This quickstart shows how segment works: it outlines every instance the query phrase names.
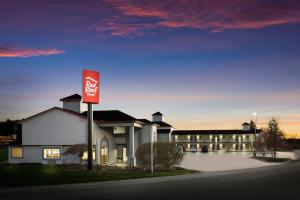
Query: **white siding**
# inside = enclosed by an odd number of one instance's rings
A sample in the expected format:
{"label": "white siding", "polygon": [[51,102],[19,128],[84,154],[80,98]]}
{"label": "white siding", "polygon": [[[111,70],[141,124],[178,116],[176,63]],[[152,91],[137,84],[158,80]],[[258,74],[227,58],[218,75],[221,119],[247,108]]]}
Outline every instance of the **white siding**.
{"label": "white siding", "polygon": [[170,138],[169,135],[171,134],[165,133],[160,133],[158,134],[157,135],[157,141],[160,142],[170,142]]}
{"label": "white siding", "polygon": [[[101,143],[102,139],[106,138],[108,142],[108,164],[112,164],[111,165],[115,163],[117,158],[117,151],[116,146],[114,140],[113,132],[110,132],[107,130],[102,129],[98,127],[96,123],[94,123],[93,128],[94,133],[93,142],[94,145],[101,145]],[[96,155],[97,156],[100,156],[100,153],[101,152],[97,152]],[[97,154],[98,153],[99,153],[98,155]]]}
{"label": "white siding", "polygon": [[[141,144],[149,143],[155,139],[156,137],[157,127],[153,125],[144,125],[144,126],[141,133]],[[150,138],[152,137],[153,139]]]}
{"label": "white siding", "polygon": [[71,145],[83,143],[87,143],[87,126],[86,119],[78,116],[74,115],[58,110],[52,110],[48,112],[36,117],[27,120],[22,123],[22,145]]}
{"label": "white siding", "polygon": [[23,146],[23,158],[11,158],[11,146],[9,149],[9,153],[8,158],[9,156],[9,162],[10,164],[25,163],[41,163],[42,161],[42,154],[41,147],[39,146]]}

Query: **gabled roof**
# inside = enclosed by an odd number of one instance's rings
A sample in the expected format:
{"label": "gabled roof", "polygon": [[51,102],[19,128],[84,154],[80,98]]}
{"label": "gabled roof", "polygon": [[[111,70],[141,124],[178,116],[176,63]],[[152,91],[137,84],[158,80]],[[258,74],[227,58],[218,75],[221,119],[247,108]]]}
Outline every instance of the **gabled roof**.
{"label": "gabled roof", "polygon": [[75,94],[68,96],[61,99],[59,100],[64,102],[65,101],[72,101],[77,100],[75,101],[80,101],[82,97],[80,97],[82,96],[78,94]]}
{"label": "gabled roof", "polygon": [[173,127],[171,125],[165,122],[155,122],[153,123],[157,124],[162,127]]}
{"label": "gabled roof", "polygon": [[245,122],[241,125],[243,126],[250,125],[249,123]]}
{"label": "gabled roof", "polygon": [[[248,131],[238,130],[175,130],[171,133],[177,135],[205,135],[222,134],[254,134],[256,133],[252,130]],[[258,129],[257,131],[258,133],[261,132],[261,129]]]}
{"label": "gabled roof", "polygon": [[58,110],[64,112],[74,115],[75,115],[82,118],[86,118],[85,116],[81,115],[81,114],[70,110],[57,107],[54,107],[49,109],[36,114],[24,119],[24,120],[21,121],[23,122],[39,116],[54,110]]}
{"label": "gabled roof", "polygon": [[[125,122],[133,122],[137,120],[137,119],[129,115],[118,110],[107,110],[103,111],[93,111],[93,116],[94,120],[96,120],[102,122],[114,122],[118,121]],[[87,114],[87,112],[83,112],[82,115],[86,116]]]}
{"label": "gabled roof", "polygon": [[158,115],[162,116],[160,115],[164,115],[163,114],[159,112],[155,112],[157,113],[152,114],[152,116]]}

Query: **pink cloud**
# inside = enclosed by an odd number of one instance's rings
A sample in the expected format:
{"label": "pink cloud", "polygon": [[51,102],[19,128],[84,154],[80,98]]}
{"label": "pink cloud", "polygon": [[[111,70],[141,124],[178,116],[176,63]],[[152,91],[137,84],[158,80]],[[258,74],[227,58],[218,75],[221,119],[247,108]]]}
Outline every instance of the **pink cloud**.
{"label": "pink cloud", "polygon": [[[151,3],[151,1],[146,2],[142,2],[142,5],[139,6],[128,4],[128,2],[120,0],[109,0],[107,1],[111,3],[111,5],[119,10],[125,15],[129,16],[148,17],[149,17],[167,18],[168,14],[166,11],[157,9],[157,7],[154,7],[150,6],[149,8],[145,3]],[[147,6],[145,7],[144,7],[145,5]]]}
{"label": "pink cloud", "polygon": [[23,48],[4,47],[0,47],[0,57],[28,57],[39,56],[43,56],[52,55],[61,54],[65,52],[64,50],[54,49],[41,49]]}
{"label": "pink cloud", "polygon": [[[142,33],[149,29],[166,28],[178,28],[207,29],[213,32],[219,32],[232,29],[257,29],[272,26],[291,23],[300,23],[300,5],[299,1],[290,0],[286,1],[265,1],[225,0],[221,1],[211,0],[192,0],[170,1],[157,0],[149,1],[139,0],[141,1],[123,0],[108,0],[111,6],[120,11],[119,21],[114,21],[114,23],[108,24],[107,29],[112,28],[111,35],[121,36],[138,35],[146,35]],[[149,22],[145,22],[146,18],[155,18],[155,20],[151,22],[150,27]],[[118,27],[117,33],[121,33],[124,28],[126,33],[116,34],[116,27]],[[134,19],[134,24],[129,22]],[[148,26],[144,27],[144,23],[148,24]],[[123,23],[124,27],[121,26]]]}
{"label": "pink cloud", "polygon": [[125,37],[130,36],[141,36],[145,35],[145,32],[143,31],[155,28],[156,25],[154,24],[150,24],[142,23],[144,24],[138,23],[130,23],[120,22],[120,18],[116,17],[112,18],[110,18],[100,22],[101,23],[96,24],[95,27],[96,31],[103,33],[108,33],[113,36]]}

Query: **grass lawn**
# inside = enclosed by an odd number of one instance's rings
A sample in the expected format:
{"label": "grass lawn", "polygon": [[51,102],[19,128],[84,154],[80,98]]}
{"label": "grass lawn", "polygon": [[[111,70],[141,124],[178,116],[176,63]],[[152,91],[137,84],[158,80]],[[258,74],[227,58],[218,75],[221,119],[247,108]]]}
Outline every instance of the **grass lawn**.
{"label": "grass lawn", "polygon": [[257,158],[253,158],[255,159],[266,162],[286,162],[290,160],[289,158],[280,158],[266,157],[255,157]]}
{"label": "grass lawn", "polygon": [[0,163],[4,161],[7,161],[8,159],[8,149],[5,148],[5,149],[0,148]]}
{"label": "grass lawn", "polygon": [[152,174],[149,172],[144,172],[140,170],[136,169],[127,169],[129,170],[114,167],[106,168],[99,168],[92,171],[87,171],[80,166],[63,166],[31,164],[23,164],[21,165],[10,165],[0,166],[0,186],[14,186],[37,185],[55,184],[78,183],[100,181],[122,180],[127,179],[134,179],[150,177],[168,176],[181,175],[189,173],[193,173],[195,171],[179,168],[168,171],[162,171],[156,172]]}

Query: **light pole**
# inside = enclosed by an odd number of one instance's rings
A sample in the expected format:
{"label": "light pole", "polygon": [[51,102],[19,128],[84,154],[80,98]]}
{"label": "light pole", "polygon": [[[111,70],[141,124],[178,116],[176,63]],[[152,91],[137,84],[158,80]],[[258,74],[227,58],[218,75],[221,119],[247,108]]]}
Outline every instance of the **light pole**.
{"label": "light pole", "polygon": [[253,114],[255,117],[255,127],[254,128],[255,132],[254,139],[254,143],[253,148],[254,146],[253,156],[255,159],[256,155],[256,148],[257,134],[257,114],[255,111]]}

